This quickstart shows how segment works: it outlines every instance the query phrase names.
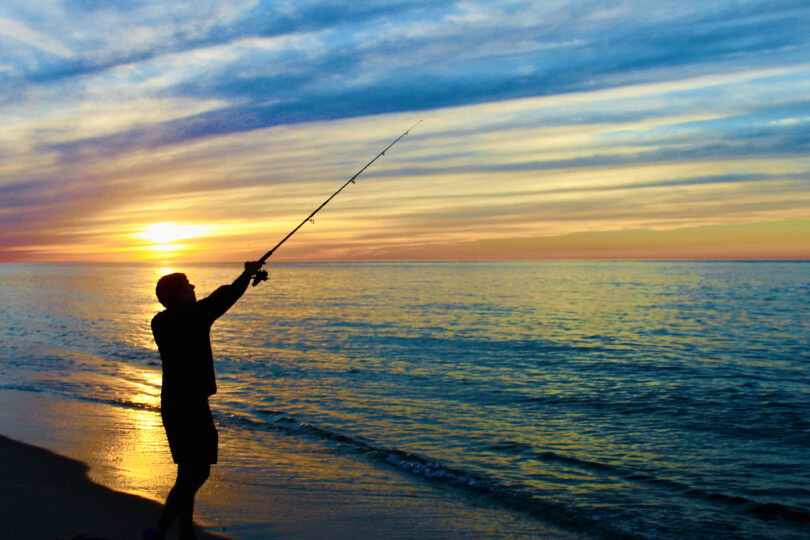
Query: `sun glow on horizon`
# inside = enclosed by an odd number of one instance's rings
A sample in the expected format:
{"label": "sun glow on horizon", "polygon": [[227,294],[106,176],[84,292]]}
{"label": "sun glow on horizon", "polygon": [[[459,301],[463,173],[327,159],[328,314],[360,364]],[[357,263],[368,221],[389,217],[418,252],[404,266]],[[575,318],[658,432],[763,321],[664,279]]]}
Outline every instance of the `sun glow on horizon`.
{"label": "sun glow on horizon", "polygon": [[137,237],[157,244],[161,244],[165,247],[179,240],[189,239],[204,236],[210,232],[211,227],[207,225],[194,225],[190,224],[182,225],[175,224],[172,222],[161,222],[148,225],[141,232],[136,235]]}
{"label": "sun glow on horizon", "polygon": [[157,222],[144,227],[138,232],[133,235],[137,238],[147,241],[149,245],[145,245],[140,248],[148,250],[147,258],[157,255],[163,258],[172,258],[181,253],[189,250],[194,246],[177,241],[193,239],[209,235],[215,227],[209,225],[193,224],[176,224],[172,222]]}

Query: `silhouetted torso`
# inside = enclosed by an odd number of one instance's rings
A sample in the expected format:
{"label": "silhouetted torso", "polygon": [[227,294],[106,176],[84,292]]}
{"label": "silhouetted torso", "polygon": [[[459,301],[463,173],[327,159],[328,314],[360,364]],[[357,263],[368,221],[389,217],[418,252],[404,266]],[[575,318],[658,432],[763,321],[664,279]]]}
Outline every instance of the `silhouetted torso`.
{"label": "silhouetted torso", "polygon": [[241,296],[246,290],[250,277],[244,274],[231,284],[220,287],[209,296],[192,304],[167,309],[157,314],[152,320],[151,326],[161,356],[163,367],[162,400],[179,400],[205,398],[217,392],[210,338],[210,329],[214,321],[227,311]]}

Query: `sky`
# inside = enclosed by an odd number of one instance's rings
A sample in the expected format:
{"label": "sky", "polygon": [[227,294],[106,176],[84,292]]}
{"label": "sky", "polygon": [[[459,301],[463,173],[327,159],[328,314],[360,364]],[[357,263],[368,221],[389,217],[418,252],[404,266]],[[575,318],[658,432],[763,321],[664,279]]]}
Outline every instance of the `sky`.
{"label": "sky", "polygon": [[0,262],[100,261],[239,261],[259,258],[381,150],[419,120],[419,124],[272,255],[279,260],[660,259],[810,259],[810,5],[804,0],[702,0],[384,1],[208,1],[4,0],[0,7]]}

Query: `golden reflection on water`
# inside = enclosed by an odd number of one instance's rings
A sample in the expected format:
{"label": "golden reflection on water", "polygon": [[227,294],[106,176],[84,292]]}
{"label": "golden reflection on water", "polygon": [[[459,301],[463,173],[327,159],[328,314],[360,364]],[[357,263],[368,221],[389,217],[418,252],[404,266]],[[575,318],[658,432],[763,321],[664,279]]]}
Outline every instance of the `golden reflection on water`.
{"label": "golden reflection on water", "polygon": [[144,272],[140,275],[138,280],[133,282],[124,301],[127,310],[126,315],[129,322],[128,331],[119,337],[137,349],[144,351],[154,351],[154,362],[160,362],[151,329],[150,323],[155,314],[166,309],[158,300],[155,293],[155,286],[160,277],[176,272],[177,270],[170,266],[164,265],[155,267],[152,272]]}
{"label": "golden reflection on water", "polygon": [[132,390],[131,397],[127,398],[129,402],[155,410],[159,409],[160,403],[160,393],[162,381],[162,375],[158,370],[151,371],[135,367],[128,375],[127,373]]}

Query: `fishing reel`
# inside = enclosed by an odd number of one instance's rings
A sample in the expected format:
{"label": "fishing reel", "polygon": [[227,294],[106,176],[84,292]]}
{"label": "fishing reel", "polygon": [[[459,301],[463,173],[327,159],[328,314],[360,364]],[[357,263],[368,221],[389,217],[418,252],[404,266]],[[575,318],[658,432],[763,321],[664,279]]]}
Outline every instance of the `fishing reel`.
{"label": "fishing reel", "polygon": [[265,270],[259,270],[253,277],[252,286],[257,286],[260,282],[268,280],[270,274]]}

